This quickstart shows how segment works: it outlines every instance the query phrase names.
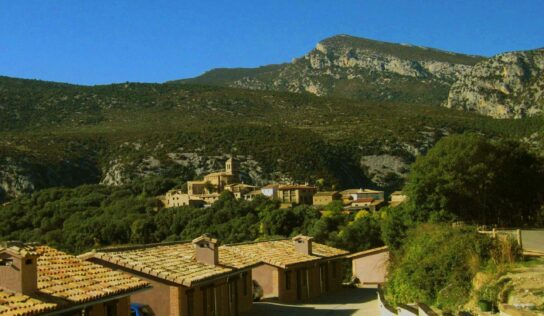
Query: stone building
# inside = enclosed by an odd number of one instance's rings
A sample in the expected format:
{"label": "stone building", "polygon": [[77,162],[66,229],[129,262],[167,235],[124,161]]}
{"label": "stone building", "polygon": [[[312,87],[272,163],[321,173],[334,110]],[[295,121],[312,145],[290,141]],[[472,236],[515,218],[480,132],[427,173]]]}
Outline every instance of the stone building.
{"label": "stone building", "polygon": [[128,316],[130,312],[130,296],[141,291],[148,289],[148,283],[124,273],[106,268],[80,259],[47,246],[38,246],[14,242],[8,242],[0,247],[0,315],[54,315],[73,316],[77,315],[96,316]]}
{"label": "stone building", "polygon": [[321,191],[323,192],[318,192],[314,195],[313,196],[313,205],[316,206],[325,206],[332,202],[333,201],[337,200],[341,200],[342,196],[339,192],[335,191],[325,192],[327,191]]}
{"label": "stone building", "polygon": [[126,272],[145,280],[153,285],[153,289],[144,293],[137,294],[132,297],[133,302],[148,305],[157,316],[245,315],[252,306],[252,269],[260,263],[258,259],[248,256],[243,256],[224,246],[220,247],[217,240],[206,236],[202,236],[190,242],[168,243],[105,249],[95,251],[84,255],[89,260],[99,264]]}
{"label": "stone building", "polygon": [[321,244],[313,242],[311,237],[298,236],[290,240],[279,240],[230,245],[224,247],[242,255],[262,262],[262,265],[253,268],[252,275],[254,280],[263,290],[264,297],[277,297],[280,302],[291,303],[318,296],[328,292],[340,289],[344,274],[342,262],[348,252]]}
{"label": "stone building", "polygon": [[201,207],[203,206],[205,202],[201,197],[187,194],[182,192],[181,190],[176,189],[174,190],[170,190],[167,192],[162,200],[166,208],[186,206]]}
{"label": "stone building", "polygon": [[277,191],[278,198],[283,205],[294,205],[303,204],[312,205],[313,200],[313,196],[316,192],[317,188],[313,186],[303,185],[279,185]]}
{"label": "stone building", "polygon": [[203,180],[195,181],[187,181],[188,191],[188,195],[208,194],[214,192],[222,192],[225,188],[225,186],[231,184],[240,182],[239,171],[239,162],[233,158],[229,158],[225,163],[225,171],[215,172],[205,175]]}
{"label": "stone building", "polygon": [[239,183],[240,178],[239,173],[239,162],[231,157],[225,163],[225,171],[215,172],[205,175],[203,180],[195,180],[187,182],[187,194],[178,189],[169,190],[164,196],[159,198],[163,205],[168,208],[185,206],[202,207],[213,203],[218,200],[221,192],[225,190],[231,191],[236,197],[241,199],[246,193],[255,189],[255,187],[248,185]]}
{"label": "stone building", "polygon": [[390,206],[395,207],[405,202],[408,198],[406,194],[401,191],[396,191],[390,194]]}
{"label": "stone building", "polygon": [[231,184],[225,185],[225,190],[228,191],[232,192],[235,198],[238,199],[243,199],[246,194],[256,190],[257,188],[258,187],[242,183],[234,183],[236,184]]}
{"label": "stone building", "polygon": [[349,189],[340,192],[344,201],[344,202],[348,203],[355,200],[363,199],[367,198],[371,198],[375,200],[384,200],[384,191],[380,191],[367,189]]}

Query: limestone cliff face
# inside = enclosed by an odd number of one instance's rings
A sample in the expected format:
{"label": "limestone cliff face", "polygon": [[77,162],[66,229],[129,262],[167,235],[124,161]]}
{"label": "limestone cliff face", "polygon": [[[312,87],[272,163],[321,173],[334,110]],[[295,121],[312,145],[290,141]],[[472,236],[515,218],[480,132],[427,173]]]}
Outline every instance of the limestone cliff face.
{"label": "limestone cliff face", "polygon": [[[200,177],[212,172],[220,171],[224,169],[224,162],[230,157],[226,155],[208,156],[193,152],[172,152],[167,154],[166,159],[160,160],[152,156],[146,156],[141,159],[126,162],[120,157],[111,161],[103,171],[103,175],[100,183],[106,185],[111,185],[115,186],[128,184],[136,179],[164,174],[168,169],[173,167],[180,168],[185,168],[187,172],[192,174],[196,177]],[[276,181],[282,180],[286,175],[280,173],[276,174],[266,174],[262,169],[259,163],[250,156],[236,155],[234,158],[240,162],[240,177],[243,182],[259,185],[263,185],[273,180]]]}
{"label": "limestone cliff face", "polygon": [[446,107],[476,112],[496,118],[520,118],[540,113],[544,110],[544,49],[537,50],[505,53],[478,63],[464,76],[454,83],[450,90],[448,99],[445,105]]}
{"label": "limestone cliff face", "polygon": [[452,53],[422,47],[382,42],[344,35],[339,35],[320,41],[312,51],[300,58],[294,59],[291,63],[252,69],[229,69],[213,70],[199,77],[181,82],[214,84],[247,89],[286,91],[295,92],[307,92],[320,96],[338,96],[359,99],[394,100],[432,104],[439,104],[445,100],[451,84],[467,73],[474,64],[484,58]]}

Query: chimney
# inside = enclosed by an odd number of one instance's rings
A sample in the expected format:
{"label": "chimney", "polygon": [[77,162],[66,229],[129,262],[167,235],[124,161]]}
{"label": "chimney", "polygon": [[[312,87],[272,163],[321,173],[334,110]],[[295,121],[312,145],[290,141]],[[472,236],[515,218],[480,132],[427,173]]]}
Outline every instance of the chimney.
{"label": "chimney", "polygon": [[196,258],[197,262],[209,265],[215,266],[219,264],[218,247],[219,247],[217,239],[212,238],[205,234],[193,240],[192,243],[195,249]]}
{"label": "chimney", "polygon": [[311,255],[312,253],[312,243],[313,237],[306,236],[302,235],[298,235],[292,239],[294,244],[295,250],[300,253],[307,255]]}
{"label": "chimney", "polygon": [[35,293],[38,287],[37,262],[38,254],[33,246],[20,242],[8,241],[0,245],[0,286],[9,290],[27,295],[31,295]]}

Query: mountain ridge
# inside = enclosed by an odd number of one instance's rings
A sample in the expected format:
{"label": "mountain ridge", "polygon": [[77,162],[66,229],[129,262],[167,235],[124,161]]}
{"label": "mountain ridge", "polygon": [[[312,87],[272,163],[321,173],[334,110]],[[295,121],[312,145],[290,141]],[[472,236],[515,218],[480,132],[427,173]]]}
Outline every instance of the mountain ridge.
{"label": "mountain ridge", "polygon": [[194,78],[170,81],[167,83],[178,84],[196,83],[259,90],[289,91],[297,93],[306,92],[322,96],[340,96],[360,100],[392,100],[413,103],[438,105],[446,99],[449,87],[457,78],[458,74],[465,72],[471,66],[486,58],[481,56],[467,55],[420,46],[391,43],[345,35],[337,35],[320,41],[312,50],[303,56],[293,59],[291,63],[275,64],[254,68],[216,68]]}

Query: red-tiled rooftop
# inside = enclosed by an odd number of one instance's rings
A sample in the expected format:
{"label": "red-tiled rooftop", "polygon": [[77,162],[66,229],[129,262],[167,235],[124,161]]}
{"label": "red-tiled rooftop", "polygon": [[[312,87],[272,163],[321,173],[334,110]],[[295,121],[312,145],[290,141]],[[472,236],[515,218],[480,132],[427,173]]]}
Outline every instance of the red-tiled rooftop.
{"label": "red-tiled rooftop", "polygon": [[129,293],[149,286],[149,284],[127,274],[109,269],[83,260],[47,246],[37,246],[24,245],[20,246],[8,246],[0,249],[9,253],[17,253],[23,256],[29,254],[37,257],[37,291],[32,297],[0,287],[0,316],[37,315],[49,311],[53,311],[83,303]]}
{"label": "red-tiled rooftop", "polygon": [[132,270],[153,276],[168,281],[189,287],[198,283],[222,277],[239,269],[248,269],[260,263],[260,261],[252,257],[242,256],[228,248],[223,246],[219,247],[218,254],[219,264],[214,266],[196,261],[194,247],[191,242],[179,242],[177,243],[146,245],[108,249],[97,250],[89,255],[95,258]]}
{"label": "red-tiled rooftop", "polygon": [[304,254],[296,250],[292,240],[288,239],[277,240],[258,242],[253,242],[241,244],[227,245],[225,247],[237,252],[243,256],[247,256],[271,265],[283,268],[302,263],[338,257],[348,254],[348,252],[344,250],[328,246],[320,243],[312,242],[312,251],[311,255]]}

